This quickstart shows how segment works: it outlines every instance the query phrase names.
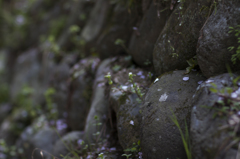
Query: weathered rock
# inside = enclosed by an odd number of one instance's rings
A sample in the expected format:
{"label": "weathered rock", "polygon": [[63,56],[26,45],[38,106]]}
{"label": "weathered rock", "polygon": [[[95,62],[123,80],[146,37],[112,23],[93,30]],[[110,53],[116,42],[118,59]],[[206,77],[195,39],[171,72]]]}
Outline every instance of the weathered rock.
{"label": "weathered rock", "polygon": [[[191,117],[191,133],[190,131],[192,142],[191,144],[192,148],[192,154],[195,159],[208,159],[212,158],[223,159],[235,159],[237,154],[237,149],[238,143],[235,149],[231,143],[235,139],[232,134],[234,127],[229,125],[231,119],[235,115],[229,117],[229,112],[234,109],[233,107],[229,111],[229,109],[221,111],[221,114],[220,111],[222,107],[224,107],[217,102],[227,100],[220,96],[220,89],[226,88],[223,94],[229,95],[226,90],[228,86],[228,88],[232,88],[234,89],[232,80],[236,75],[231,76],[228,74],[223,74],[218,76],[210,78],[199,86],[197,90],[192,99],[193,103],[192,102],[193,107]],[[210,87],[211,88],[217,89],[216,93],[210,91]],[[240,99],[240,91],[238,91],[238,99]],[[233,111],[232,115],[233,114],[238,113]],[[236,130],[238,135],[239,130]],[[217,86],[214,88],[213,84]],[[223,105],[227,107],[230,105]],[[236,118],[239,120],[239,117]]]}
{"label": "weathered rock", "polygon": [[[69,16],[68,16],[69,18],[66,23],[64,31],[61,35],[58,40],[58,44],[62,49],[67,50],[71,50],[75,49],[72,39],[73,35],[69,30],[72,25],[76,25],[80,28],[80,32],[84,26],[94,3],[91,1],[73,1],[70,5],[71,10]],[[76,34],[76,37],[79,32],[74,34]]]}
{"label": "weathered rock", "polygon": [[[173,71],[173,72],[164,74],[158,78],[158,81],[154,82],[150,88],[146,95],[144,104],[142,110],[142,130],[141,143],[143,154],[143,158],[159,159],[160,158],[174,158],[185,159],[186,155],[179,130],[171,119],[174,113],[177,119],[182,130],[185,130],[185,119],[189,125],[191,109],[191,98],[194,93],[199,81],[203,80],[204,78],[196,73],[191,73],[187,75],[184,75],[184,71]],[[185,78],[182,77],[189,77],[189,79]]]}
{"label": "weathered rock", "polygon": [[[31,146],[30,147],[34,148],[38,148],[35,152],[33,156],[37,159],[41,159],[43,157],[40,154],[41,150],[42,152],[44,157],[50,158],[51,156],[49,155],[53,153],[53,148],[55,143],[59,138],[56,131],[54,129],[46,127],[47,128],[44,128],[39,131],[31,138],[30,143]],[[44,152],[45,151],[47,152]]]}
{"label": "weathered rock", "polygon": [[89,43],[96,39],[98,37],[102,30],[105,26],[109,11],[110,7],[109,1],[107,0],[98,0],[95,5],[90,14],[89,21],[88,19],[87,23],[83,29],[81,36],[86,43]]}
{"label": "weathered rock", "polygon": [[78,144],[78,140],[79,140],[83,137],[84,133],[79,131],[75,131],[71,132],[65,135],[59,140],[55,143],[53,150],[53,154],[55,157],[59,157],[60,159],[61,155],[66,156],[69,152],[69,148],[77,147],[79,143]]}
{"label": "weathered rock", "polygon": [[[160,2],[159,6],[156,5],[155,2],[152,2],[150,7],[149,8],[146,12],[144,16],[138,29],[136,27],[135,30],[136,30],[131,39],[129,48],[129,52],[132,56],[134,60],[138,65],[143,66],[149,65],[151,63],[152,65],[152,54],[154,47],[154,46],[159,35],[164,27],[167,20],[171,13],[170,9],[168,9],[169,5],[169,3],[165,4],[164,2]],[[160,13],[157,12],[164,9],[167,8],[166,10]],[[160,14],[160,17],[158,17],[158,14]]]}
{"label": "weathered rock", "polygon": [[118,55],[127,51],[120,45],[116,45],[115,42],[118,38],[124,41],[124,45],[127,45],[129,41],[131,35],[133,31],[133,29],[132,29],[136,22],[138,18],[137,8],[139,7],[139,3],[135,2],[134,1],[134,6],[131,10],[130,14],[128,9],[130,9],[125,5],[128,5],[124,3],[128,3],[125,1],[119,1],[114,7],[110,15],[108,22],[99,36],[97,40],[96,46],[95,46],[97,51],[100,55],[101,58],[107,58],[109,57]]}
{"label": "weathered rock", "polygon": [[39,82],[40,66],[41,68],[39,58],[40,54],[39,50],[35,49],[31,49],[29,50],[18,57],[16,62],[15,67],[13,81],[11,85],[11,98],[13,101],[16,100],[17,96],[21,91],[24,85],[27,85],[35,89],[39,88]]}
{"label": "weathered rock", "polygon": [[59,139],[59,135],[63,135],[66,131],[66,127],[67,129],[66,123],[62,120],[57,120],[56,123],[55,128],[53,128],[49,126],[50,124],[47,120],[46,116],[43,115],[38,118],[29,126],[23,131],[21,135],[18,139],[16,143],[17,148],[19,149],[23,149],[23,154],[25,158],[32,158],[32,153],[34,156],[34,158],[42,158],[40,154],[41,150],[45,158],[46,158],[50,159],[51,157],[52,156],[48,155],[53,153],[53,148],[55,144],[55,142]]}
{"label": "weathered rock", "polygon": [[47,39],[49,35],[54,36],[54,38],[57,38],[62,32],[65,25],[67,21],[68,16],[67,18],[66,14],[70,13],[71,9],[70,5],[74,5],[75,2],[60,0],[57,2],[53,2],[41,0],[37,0],[32,3],[33,4],[28,6],[30,6],[27,11],[27,14],[31,15],[35,15],[31,19],[31,23],[27,27],[28,34],[26,35],[26,39],[28,39],[25,45],[30,46],[38,44],[39,40],[45,40]]}
{"label": "weathered rock", "polygon": [[31,158],[31,155],[33,151],[35,148],[31,147],[31,143],[30,145],[31,139],[36,133],[38,131],[44,127],[48,126],[47,125],[46,118],[45,116],[41,116],[35,120],[30,126],[26,127],[17,140],[15,145],[18,149],[22,149],[23,151],[23,155],[27,158]]}
{"label": "weathered rock", "polygon": [[[93,93],[92,100],[90,110],[87,117],[85,128],[84,133],[85,131],[84,140],[85,141],[91,142],[96,141],[96,137],[95,133],[99,132],[104,128],[105,130],[103,131],[107,131],[106,122],[109,111],[109,104],[107,99],[105,95],[105,91],[106,85],[105,87],[106,79],[103,77],[109,72],[111,72],[110,65],[113,60],[111,59],[107,59],[102,62],[98,68],[95,77],[97,78],[94,80]],[[103,125],[96,126],[97,123],[101,123]]]}
{"label": "weathered rock", "polygon": [[[230,31],[229,27],[235,27],[240,24],[240,18],[239,16],[240,12],[239,8],[240,6],[240,2],[235,0],[230,0],[226,2],[219,2],[216,9],[209,18],[206,24],[203,29],[202,34],[198,42],[197,55],[198,63],[203,73],[206,77],[209,77],[217,75],[228,72],[227,65],[231,68],[232,71],[240,71],[240,60],[237,59],[235,66],[231,60],[232,55],[236,53],[236,49],[239,45],[237,42],[237,37],[235,36],[235,32],[227,33]],[[236,47],[231,52],[227,49],[232,46]]]}
{"label": "weathered rock", "polygon": [[51,75],[52,81],[51,79],[51,84],[50,86],[55,89],[56,92],[53,95],[53,102],[56,104],[59,115],[59,117],[63,117],[64,116],[64,112],[67,110],[69,87],[69,81],[68,83],[70,72],[70,67],[67,63],[63,62],[54,67],[54,70]]}
{"label": "weathered rock", "polygon": [[158,38],[155,45],[153,53],[153,61],[155,70],[157,75],[160,75],[165,72],[176,70],[185,69],[188,65],[186,60],[190,59],[196,55],[196,49],[197,43],[199,36],[199,32],[207,18],[206,15],[209,11],[200,11],[203,6],[207,7],[211,4],[209,0],[203,0],[191,1],[187,0],[189,1],[179,3],[173,13],[172,13],[165,26]]}
{"label": "weathered rock", "polygon": [[137,144],[140,139],[140,132],[141,120],[142,116],[140,110],[141,105],[142,107],[142,100],[136,93],[132,92],[132,86],[131,88],[132,83],[128,81],[129,77],[129,72],[131,72],[137,75],[132,78],[134,79],[134,83],[141,88],[141,93],[146,93],[148,86],[150,83],[150,81],[147,76],[147,72],[141,69],[124,69],[113,75],[113,80],[114,84],[111,86],[110,95],[110,105],[116,114],[117,123],[117,129],[119,142],[121,145],[123,149],[131,148],[133,145],[133,143]]}
{"label": "weathered rock", "polygon": [[93,82],[94,78],[94,75],[96,71],[96,67],[97,67],[100,61],[98,58],[87,58],[80,61],[80,62],[73,66],[72,71],[72,80],[70,88],[69,99],[68,99],[70,102],[68,106],[69,108],[69,127],[73,130],[84,130],[85,123],[87,115],[89,111],[91,103],[92,89]]}

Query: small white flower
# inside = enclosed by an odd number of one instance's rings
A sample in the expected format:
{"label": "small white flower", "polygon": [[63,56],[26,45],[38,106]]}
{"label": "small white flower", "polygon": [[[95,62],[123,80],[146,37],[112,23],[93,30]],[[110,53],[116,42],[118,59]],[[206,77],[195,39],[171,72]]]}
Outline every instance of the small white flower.
{"label": "small white flower", "polygon": [[131,125],[134,125],[134,121],[132,119],[130,122]]}
{"label": "small white flower", "polygon": [[125,92],[126,90],[127,92],[128,86],[122,86],[122,88]]}
{"label": "small white flower", "polygon": [[162,102],[167,100],[168,96],[165,92],[163,95],[162,94],[159,100],[159,102]]}
{"label": "small white flower", "polygon": [[159,78],[156,78],[154,82],[155,83],[159,81]]}
{"label": "small white flower", "polygon": [[132,76],[132,72],[129,72],[129,76]]}
{"label": "small white flower", "polygon": [[214,80],[208,80],[204,82],[208,84],[209,83],[215,82],[214,81]]}
{"label": "small white flower", "polygon": [[234,92],[232,93],[231,94],[232,99],[233,98],[237,98],[238,94]]}
{"label": "small white flower", "polygon": [[183,81],[188,81],[189,79],[189,77],[183,77]]}

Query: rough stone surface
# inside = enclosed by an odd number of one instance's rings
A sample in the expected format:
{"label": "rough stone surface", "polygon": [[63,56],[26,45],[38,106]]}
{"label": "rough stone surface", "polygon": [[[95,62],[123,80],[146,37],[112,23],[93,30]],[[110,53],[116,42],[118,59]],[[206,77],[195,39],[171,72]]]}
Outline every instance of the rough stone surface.
{"label": "rough stone surface", "polygon": [[[240,6],[240,2],[236,0],[227,0],[229,1],[219,2],[215,12],[212,13],[203,29],[202,35],[198,41],[197,56],[199,66],[205,76],[209,77],[217,75],[228,72],[226,65],[229,65],[232,71],[240,71],[240,61],[239,58],[234,66],[231,60],[232,55],[236,53],[236,49],[239,45],[237,42],[237,38],[234,32],[228,33],[230,31],[229,27],[235,27],[240,24],[240,18],[239,16],[240,12],[239,8]],[[231,52],[227,48],[232,46],[236,47]]]}
{"label": "rough stone surface", "polygon": [[[35,151],[34,156],[35,159],[41,159],[42,157],[39,152],[43,149],[43,155],[48,158],[50,157],[49,152],[51,155],[53,152],[53,148],[55,143],[59,138],[56,131],[54,129],[46,127],[44,127],[44,128],[38,131],[30,140],[30,147],[34,148],[38,148],[39,149]],[[48,152],[49,153],[45,153],[44,151]]]}
{"label": "rough stone surface", "polygon": [[[204,78],[196,73],[191,73],[187,75],[184,75],[184,71],[172,71],[174,72],[167,73],[158,78],[160,79],[152,84],[148,91],[146,95],[144,104],[142,109],[142,113],[141,138],[141,145],[143,154],[143,158],[159,159],[160,158],[176,158],[183,159],[187,158],[185,152],[179,130],[171,119],[174,113],[179,123],[182,130],[186,130],[185,129],[184,119],[189,125],[191,109],[191,98],[194,93],[199,81],[203,80]],[[183,77],[189,77],[189,80],[185,81],[184,82]]]}
{"label": "rough stone surface", "polygon": [[142,103],[141,99],[134,92],[133,94],[131,84],[128,80],[129,78],[128,76],[129,72],[131,72],[137,75],[133,77],[135,84],[141,88],[141,93],[146,93],[148,86],[150,83],[150,81],[147,76],[147,72],[141,69],[124,69],[113,75],[113,79],[114,83],[111,87],[110,94],[110,105],[113,109],[116,114],[118,137],[120,143],[123,149],[131,148],[133,145],[133,143],[137,144],[140,139],[140,135],[141,118],[142,116],[140,110]]}
{"label": "rough stone surface", "polygon": [[70,67],[67,63],[63,62],[54,67],[54,69],[51,75],[51,81],[50,86],[55,89],[56,93],[52,96],[54,104],[56,104],[58,112],[60,117],[64,117],[64,113],[67,109],[67,105],[69,88],[69,83],[68,83],[70,72]]}
{"label": "rough stone surface", "polygon": [[53,150],[53,155],[57,157],[61,157],[60,155],[66,156],[69,152],[70,151],[66,148],[65,144],[66,145],[69,147],[77,147],[78,145],[78,140],[80,140],[83,136],[84,133],[79,131],[73,131],[65,135],[59,140],[55,143]]}
{"label": "rough stone surface", "polygon": [[[107,59],[103,61],[98,68],[96,74],[93,87],[93,94],[90,109],[87,117],[84,131],[85,133],[84,137],[84,141],[91,142],[96,141],[96,136],[92,135],[102,130],[103,126],[104,126],[105,131],[107,129],[106,126],[106,121],[109,111],[109,104],[107,99],[105,95],[105,91],[106,85],[105,87],[106,79],[103,77],[109,72],[111,72],[110,65],[112,61],[112,59]],[[97,124],[99,122],[103,124],[98,127],[98,128],[93,124]],[[94,118],[96,115],[99,119],[97,122]]]}
{"label": "rough stone surface", "polygon": [[95,5],[90,14],[89,20],[87,22],[81,34],[81,36],[86,43],[92,42],[94,40],[98,37],[106,23],[107,18],[109,11],[110,4],[109,4],[108,0],[98,0]]}
{"label": "rough stone surface", "polygon": [[41,116],[35,120],[31,125],[25,128],[19,136],[17,140],[15,145],[18,149],[22,149],[24,153],[23,154],[24,157],[27,158],[31,158],[31,155],[34,149],[35,149],[31,144],[31,139],[38,131],[44,127],[48,126],[47,125],[46,121],[46,117],[45,116]]}
{"label": "rough stone surface", "polygon": [[17,58],[17,60],[15,64],[15,67],[13,81],[11,85],[11,91],[10,95],[12,100],[15,100],[22,89],[22,88],[24,85],[28,85],[30,87],[38,88],[39,86],[38,81],[39,83],[40,64],[40,62],[38,58],[40,55],[39,50],[35,49],[31,49],[26,52],[25,52]]}
{"label": "rough stone surface", "polygon": [[130,14],[128,8],[123,0],[122,2],[118,2],[114,7],[114,8],[110,14],[110,16],[108,22],[101,33],[98,39],[97,40],[96,46],[97,52],[99,52],[101,58],[106,58],[117,55],[127,51],[120,45],[116,45],[115,42],[118,39],[120,39],[124,41],[124,43],[125,47],[128,43],[131,35],[133,31],[132,27],[133,28],[138,18],[137,7],[138,9],[139,3],[135,2],[134,1],[134,6],[131,10]]}
{"label": "rough stone surface", "polygon": [[[72,1],[71,4],[72,2],[70,11],[71,10],[68,17],[70,17],[69,18],[66,23],[64,31],[61,35],[58,40],[58,45],[61,46],[62,49],[67,50],[71,50],[74,48],[75,48],[72,40],[73,34],[69,30],[72,25],[76,25],[80,28],[80,32],[84,26],[91,10],[93,6],[95,3],[91,1]],[[76,33],[76,37],[78,33]],[[81,17],[83,18],[80,18]]]}
{"label": "rough stone surface", "polygon": [[[190,131],[192,142],[192,151],[194,159],[207,159],[211,158],[224,159],[235,159],[237,152],[237,147],[230,146],[225,152],[225,149],[233,140],[231,136],[231,131],[234,128],[230,128],[228,122],[228,118],[226,114],[221,116],[216,115],[218,114],[217,108],[223,107],[216,103],[220,100],[220,96],[216,93],[211,92],[210,89],[213,83],[215,84],[217,89],[219,90],[225,87],[233,88],[232,78],[229,74],[223,74],[218,76],[210,78],[198,87],[193,99],[192,98],[192,103],[193,107],[191,117],[191,133]],[[220,128],[225,126],[229,128]],[[235,74],[233,77],[236,77]],[[240,97],[240,94],[237,96]]]}
{"label": "rough stone surface", "polygon": [[85,122],[86,122],[86,118],[90,108],[91,103],[92,89],[93,82],[96,70],[96,68],[98,65],[100,61],[98,58],[87,58],[80,61],[80,62],[73,66],[72,70],[72,80],[70,88],[69,99],[70,103],[68,103],[69,111],[69,127],[73,130],[84,130]]}
{"label": "rough stone surface", "polygon": [[40,117],[36,118],[30,126],[26,127],[19,137],[15,145],[18,149],[22,149],[24,153],[21,155],[27,158],[32,158],[31,156],[34,150],[34,158],[39,159],[43,158],[39,155],[41,150],[42,151],[43,151],[44,158],[50,159],[51,157],[48,153],[52,154],[55,143],[59,138],[58,134],[59,135],[62,136],[66,131],[66,124],[62,121],[64,120],[57,120],[56,123],[56,127],[51,129],[50,124],[47,120],[46,116],[42,115]]}
{"label": "rough stone surface", "polygon": [[[155,2],[152,2],[149,8],[146,12],[140,24],[139,28],[135,28],[135,32],[132,36],[129,47],[129,52],[132,56],[134,60],[137,64],[141,66],[146,66],[150,61],[152,65],[152,54],[154,47],[154,45],[159,35],[164,27],[167,20],[171,13],[170,9],[168,9],[169,5],[162,3],[157,6]],[[164,9],[167,8],[166,10],[160,13],[160,19],[158,16],[158,10],[160,10]]]}
{"label": "rough stone surface", "polygon": [[185,69],[188,65],[186,60],[190,59],[196,55],[196,49],[197,43],[199,36],[199,32],[207,18],[206,15],[209,12],[204,10],[200,12],[201,8],[204,6],[208,7],[211,3],[207,0],[188,1],[177,4],[176,8],[166,23],[164,28],[158,38],[155,45],[153,53],[153,62],[155,71],[158,76],[165,72],[172,71],[178,69],[178,70]]}
{"label": "rough stone surface", "polygon": [[[107,80],[104,76],[108,74],[108,71],[112,75],[117,72],[124,68],[127,67],[131,66],[131,62],[129,58],[127,57],[117,57],[113,58],[109,58],[101,62],[99,66],[95,75],[95,78],[93,86],[93,93],[90,110],[88,114],[88,115],[85,126],[85,130],[84,141],[90,141],[90,142],[94,141],[94,136],[92,135],[98,131],[100,131],[104,132],[101,137],[105,138],[110,135],[110,131],[112,128],[109,123],[110,115],[109,117],[110,111],[108,110],[110,110],[108,98],[106,95],[107,89]],[[98,116],[99,117],[99,121],[97,121],[103,124],[97,128],[95,124],[97,123],[95,119],[94,120],[94,116]],[[116,71],[116,66],[120,70]],[[113,79],[116,80],[118,79]]]}

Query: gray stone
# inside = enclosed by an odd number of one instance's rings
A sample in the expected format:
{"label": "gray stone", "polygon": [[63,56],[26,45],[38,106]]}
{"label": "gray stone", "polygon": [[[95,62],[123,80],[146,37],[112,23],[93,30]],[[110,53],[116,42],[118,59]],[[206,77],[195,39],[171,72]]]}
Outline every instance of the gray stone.
{"label": "gray stone", "polygon": [[[90,110],[87,117],[84,131],[85,133],[84,137],[84,141],[90,142],[90,143],[97,140],[95,135],[94,134],[98,132],[101,132],[103,128],[107,133],[106,121],[109,111],[109,104],[107,99],[105,95],[105,91],[106,85],[105,87],[106,79],[103,77],[109,72],[111,72],[110,65],[112,61],[112,59],[105,59],[100,65],[97,70],[95,77],[93,88],[93,93],[91,105]],[[93,124],[97,124],[98,123],[102,123],[102,125],[98,126],[97,126]],[[97,121],[95,120],[95,116],[97,116],[99,120]],[[102,136],[102,138],[107,138],[104,136]]]}
{"label": "gray stone", "polygon": [[[220,89],[227,88],[235,88],[232,82],[233,78],[231,77],[236,77],[236,75],[231,76],[228,74],[223,74],[218,76],[210,78],[206,81],[201,84],[197,89],[192,99],[192,103],[193,107],[191,117],[191,133],[190,131],[192,143],[191,142],[193,158],[198,159],[208,159],[212,158],[223,159],[235,159],[237,154],[237,149],[229,144],[234,141],[235,138],[231,135],[233,132],[234,127],[229,126],[229,120],[232,116],[227,113],[231,110],[227,110],[221,114],[219,111],[223,105],[218,104],[218,101],[221,100],[220,95],[222,93],[215,93],[209,90],[213,87],[212,83],[216,85],[216,89],[220,92]],[[228,94],[225,90],[226,96]],[[238,98],[239,100],[240,95],[239,93]],[[237,129],[237,134],[239,131]],[[233,111],[233,115],[235,114]]]}
{"label": "gray stone", "polygon": [[53,154],[55,157],[59,157],[60,159],[61,155],[65,156],[69,153],[69,149],[73,148],[78,146],[78,140],[82,139],[82,138],[84,134],[83,132],[78,131],[75,131],[71,132],[65,135],[55,143],[53,150]]}
{"label": "gray stone", "polygon": [[[31,140],[36,133],[40,130],[45,127],[47,127],[46,117],[43,115],[38,118],[29,126],[24,129],[21,134],[18,138],[15,145],[17,148],[18,149],[22,149],[23,151],[23,155],[27,158],[31,158],[31,156],[35,148],[33,146],[32,148]],[[39,151],[38,152],[39,154]]]}
{"label": "gray stone", "polygon": [[69,87],[69,83],[68,83],[70,72],[70,67],[67,63],[63,62],[54,67],[54,69],[51,75],[51,84],[50,86],[56,90],[55,94],[52,95],[54,104],[56,104],[59,115],[59,117],[63,117],[64,116],[64,112],[67,110]]}
{"label": "gray stone", "polygon": [[[54,145],[55,143],[59,138],[56,131],[53,129],[48,127],[44,127],[35,134],[30,140],[30,144],[33,149],[34,150],[33,157],[36,159],[40,159],[42,158],[40,154],[41,150],[42,152],[44,157],[46,158],[50,158],[51,157],[50,153],[51,155],[53,152]],[[36,148],[38,149],[35,149]]]}
{"label": "gray stone", "polygon": [[29,50],[18,57],[16,62],[15,67],[13,81],[11,85],[11,91],[10,95],[12,100],[16,100],[17,96],[21,91],[24,85],[27,85],[35,89],[39,88],[39,81],[40,67],[41,67],[39,59],[40,54],[39,50],[35,49],[31,49]]}
{"label": "gray stone", "polygon": [[120,71],[113,75],[113,79],[114,83],[111,87],[110,90],[109,101],[110,105],[116,114],[117,124],[116,122],[117,127],[118,135],[119,142],[123,149],[131,148],[133,145],[133,143],[137,144],[140,139],[141,121],[142,115],[140,111],[140,109],[143,103],[136,93],[132,92],[132,90],[131,83],[128,81],[129,77],[129,72],[131,72],[137,75],[133,77],[135,84],[141,88],[141,93],[146,93],[147,90],[150,83],[150,81],[147,76],[147,71],[138,68],[136,69],[124,69]]}
{"label": "gray stone", "polygon": [[[237,59],[235,66],[231,60],[232,55],[236,53],[236,49],[239,45],[237,42],[237,38],[234,32],[228,33],[230,31],[229,27],[235,27],[240,24],[240,18],[239,16],[240,12],[239,8],[240,6],[240,2],[236,0],[229,0],[225,2],[219,2],[216,8],[216,13],[215,11],[212,13],[203,29],[202,34],[199,39],[198,43],[197,52],[197,57],[200,68],[205,76],[209,77],[217,75],[228,72],[227,65],[231,68],[232,71],[240,71],[240,60]],[[231,52],[227,48],[232,46],[236,47]]]}
{"label": "gray stone", "polygon": [[91,103],[91,98],[93,89],[92,87],[94,79],[94,75],[96,71],[98,65],[100,61],[98,58],[89,58],[83,59],[72,67],[72,77],[71,86],[70,90],[69,97],[70,102],[68,106],[69,108],[69,123],[68,121],[69,127],[73,130],[84,130],[85,123],[86,121],[87,115],[89,111]]}
{"label": "gray stone", "polygon": [[[169,6],[164,3],[165,2],[160,2],[159,6],[156,5],[155,2],[152,2],[149,8],[146,12],[142,20],[138,29],[136,30],[131,39],[129,47],[129,51],[130,55],[132,55],[133,59],[137,64],[141,66],[146,66],[150,61],[152,65],[152,54],[154,47],[154,46],[159,35],[163,29],[167,20],[171,13],[170,9],[168,9]],[[164,11],[160,13],[160,17],[158,17],[158,11],[161,10],[166,9],[164,8],[168,8]]]}
{"label": "gray stone", "polygon": [[81,36],[86,43],[92,42],[94,40],[98,37],[106,23],[107,18],[109,11],[110,4],[109,4],[108,0],[98,0],[95,4],[95,5],[90,14],[89,20],[87,22],[81,34]]}
{"label": "gray stone", "polygon": [[[94,3],[91,1],[72,1],[70,5],[70,12],[64,29],[62,34],[60,36],[57,43],[62,49],[67,50],[71,50],[75,48],[76,47],[73,43],[72,38],[74,36],[76,36],[80,33],[76,33],[76,35],[72,35],[74,34],[70,32],[69,29],[72,25],[76,25],[80,28],[80,32],[84,26],[89,16],[90,12],[93,7]],[[84,17],[85,18],[80,18],[80,17]]]}
{"label": "gray stone", "polygon": [[131,6],[131,13],[129,13],[129,8],[125,5],[127,5],[126,2],[120,2],[120,1],[115,5],[111,7],[114,7],[110,14],[109,19],[106,25],[101,33],[98,38],[95,47],[101,58],[107,58],[109,57],[118,55],[127,51],[120,45],[116,45],[115,42],[118,38],[124,41],[125,48],[128,45],[130,37],[133,31],[132,27],[133,28],[138,18],[137,7],[138,9],[139,3],[135,2],[134,3],[132,8]]}
{"label": "gray stone", "polygon": [[178,69],[178,70],[185,69],[188,65],[186,60],[193,58],[196,54],[196,49],[197,43],[199,36],[199,32],[207,18],[206,15],[209,11],[200,11],[203,6],[209,7],[211,1],[207,0],[188,1],[177,4],[176,8],[171,15],[166,23],[164,28],[159,36],[157,41],[156,41],[153,53],[153,62],[155,71],[158,76],[165,72],[172,71]]}
{"label": "gray stone", "polygon": [[[200,75],[196,73],[191,73],[187,75],[184,75],[184,71],[174,71],[169,73],[164,74],[157,79],[150,87],[146,95],[142,111],[141,139],[141,145],[143,154],[143,158],[159,159],[160,158],[176,158],[183,159],[187,158],[185,152],[183,144],[180,133],[177,127],[171,119],[174,113],[177,119],[182,130],[185,130],[185,119],[188,125],[189,125],[191,110],[192,107],[191,102],[192,95],[194,94],[195,90],[198,85],[198,81],[202,81],[204,78]],[[184,77],[189,77],[189,80],[183,80]]]}

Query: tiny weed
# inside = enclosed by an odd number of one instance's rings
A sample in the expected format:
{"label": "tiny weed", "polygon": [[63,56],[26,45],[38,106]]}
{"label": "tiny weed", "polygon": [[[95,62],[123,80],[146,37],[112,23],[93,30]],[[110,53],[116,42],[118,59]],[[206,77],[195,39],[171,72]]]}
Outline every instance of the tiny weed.
{"label": "tiny weed", "polygon": [[105,75],[105,78],[109,79],[108,80],[109,85],[112,85],[113,83],[113,81],[111,79],[111,73],[109,71],[107,75]]}
{"label": "tiny weed", "polygon": [[141,90],[134,81],[133,78],[133,76],[137,76],[134,74],[131,73],[133,72],[129,72],[129,82],[133,83],[132,84],[133,91],[132,92],[136,93],[139,98],[139,101],[143,101],[143,97],[144,93],[141,92]]}
{"label": "tiny weed", "polygon": [[197,56],[194,56],[194,57],[188,60],[187,61],[187,62],[189,66],[189,67],[186,68],[186,70],[185,74],[187,74],[191,72],[193,68],[194,69],[198,64],[197,60]]}
{"label": "tiny weed", "polygon": [[177,119],[177,118],[173,112],[172,110],[173,117],[172,115],[171,119],[177,127],[179,129],[182,140],[186,154],[188,159],[192,159],[191,147],[190,143],[190,139],[187,125],[186,120],[185,123],[185,135],[184,135],[182,130]]}
{"label": "tiny weed", "polygon": [[115,42],[115,45],[121,45],[119,46],[123,47],[123,48],[127,54],[128,52],[129,54],[129,51],[126,46],[125,43],[125,41],[121,39],[117,39]]}

